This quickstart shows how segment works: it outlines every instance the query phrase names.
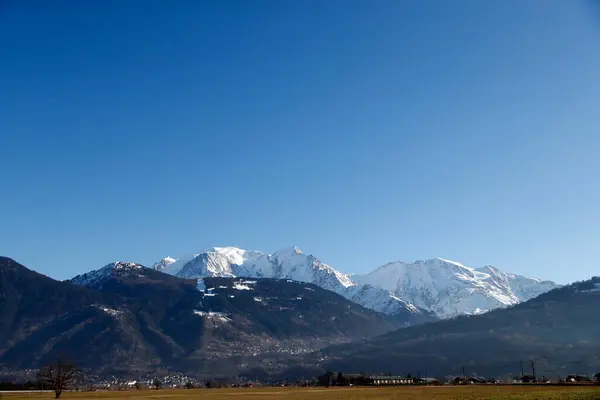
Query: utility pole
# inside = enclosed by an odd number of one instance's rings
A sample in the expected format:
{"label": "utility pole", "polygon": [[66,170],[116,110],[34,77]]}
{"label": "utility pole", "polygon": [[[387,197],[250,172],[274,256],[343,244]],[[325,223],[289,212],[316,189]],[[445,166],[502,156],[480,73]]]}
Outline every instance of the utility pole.
{"label": "utility pole", "polygon": [[523,363],[522,359],[520,363],[521,369],[521,377],[523,378],[524,376],[524,372]]}
{"label": "utility pole", "polygon": [[465,367],[463,366],[462,369],[463,377],[466,381],[466,376]]}
{"label": "utility pole", "polygon": [[531,363],[533,376],[534,380],[536,380],[535,364],[535,363],[532,359]]}

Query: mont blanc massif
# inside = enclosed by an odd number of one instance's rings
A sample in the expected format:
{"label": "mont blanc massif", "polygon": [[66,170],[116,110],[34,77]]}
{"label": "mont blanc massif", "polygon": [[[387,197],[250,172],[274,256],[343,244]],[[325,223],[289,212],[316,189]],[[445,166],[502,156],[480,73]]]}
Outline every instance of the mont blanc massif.
{"label": "mont blanc massif", "polygon": [[[592,318],[600,299],[598,279],[562,287],[552,282],[509,273],[488,265],[477,269],[441,258],[410,263],[392,262],[361,276],[344,273],[293,246],[270,254],[231,247],[218,247],[180,258],[166,257],[150,266],[121,260],[61,282],[31,270],[11,259],[0,257],[0,369],[17,371],[40,367],[61,352],[69,352],[82,367],[97,374],[132,375],[162,370],[197,376],[303,376],[334,367],[356,373],[364,365],[378,372],[420,366],[434,373],[447,373],[459,361],[479,368],[481,372],[502,373],[510,355],[534,352],[542,369],[561,371],[564,354],[558,351],[600,333],[600,326],[565,329],[578,318]],[[588,343],[579,349],[582,357],[599,347]],[[586,304],[581,310],[572,304]],[[543,345],[535,341],[544,335]]]}
{"label": "mont blanc massif", "polygon": [[240,277],[286,279],[312,283],[324,289],[331,290],[364,307],[390,315],[402,313],[432,313],[442,319],[463,314],[479,314],[493,309],[517,304],[557,287],[553,282],[506,273],[492,266],[486,266],[480,269],[473,269],[456,262],[440,259],[417,261],[413,263],[393,262],[380,267],[366,275],[352,275],[341,272],[294,247],[281,250],[273,254],[268,254],[231,247],[217,248],[179,259],[167,257],[154,264],[153,269],[183,278],[224,277]]}

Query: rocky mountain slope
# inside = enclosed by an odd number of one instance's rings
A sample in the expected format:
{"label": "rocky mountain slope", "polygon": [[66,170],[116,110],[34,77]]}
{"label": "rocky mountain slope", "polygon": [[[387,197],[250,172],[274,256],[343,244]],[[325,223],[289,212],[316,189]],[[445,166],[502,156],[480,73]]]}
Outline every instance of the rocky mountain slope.
{"label": "rocky mountain slope", "polygon": [[503,309],[498,309],[482,315],[463,316],[420,326],[410,327],[389,333],[361,344],[331,346],[301,361],[306,365],[317,365],[337,371],[389,371],[393,373],[415,373],[419,371],[435,376],[461,375],[463,365],[468,373],[489,376],[518,376],[520,372],[520,361],[534,360],[538,376],[556,377],[570,373],[586,373],[600,371],[600,277],[577,283],[553,290],[531,300]]}
{"label": "rocky mountain slope", "polygon": [[133,263],[118,262],[74,278],[68,282],[59,282],[32,271],[8,258],[0,258],[0,368],[17,369],[37,367],[52,359],[59,352],[67,352],[83,367],[102,374],[153,371],[166,368],[199,376],[226,375],[261,366],[261,362],[269,353],[280,359],[288,355],[317,350],[327,345],[370,338],[404,326],[406,321],[369,310],[335,293],[311,284],[288,280],[229,278],[182,279]]}
{"label": "rocky mountain slope", "polygon": [[433,314],[443,318],[464,314],[479,314],[496,308],[514,305],[557,287],[555,283],[506,273],[490,265],[477,270],[449,260],[436,259],[412,263],[394,262],[378,268],[369,274],[352,276],[341,272],[322,262],[312,255],[306,255],[295,247],[268,254],[231,247],[220,247],[178,259],[168,257],[156,263],[153,268],[180,277],[230,276],[265,277],[294,280],[313,283],[323,288],[334,291],[363,306],[383,313],[402,315],[416,314],[429,317]]}

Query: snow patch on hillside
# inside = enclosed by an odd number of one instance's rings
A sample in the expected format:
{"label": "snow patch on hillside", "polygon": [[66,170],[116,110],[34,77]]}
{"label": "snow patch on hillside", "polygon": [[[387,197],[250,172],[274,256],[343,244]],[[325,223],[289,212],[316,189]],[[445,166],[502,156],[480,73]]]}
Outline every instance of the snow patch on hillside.
{"label": "snow patch on hillside", "polygon": [[232,287],[233,289],[238,290],[252,290],[252,288],[250,286],[243,284],[239,282],[235,282]]}
{"label": "snow patch on hillside", "polygon": [[594,283],[592,288],[590,289],[585,290],[581,290],[581,292],[600,292],[600,283]]}
{"label": "snow patch on hillside", "polygon": [[213,321],[224,322],[228,322],[232,320],[227,316],[227,314],[219,312],[205,311],[193,310],[194,314],[208,319]]}
{"label": "snow patch on hillside", "polygon": [[97,305],[93,307],[95,307],[107,314],[114,317],[119,317],[123,312],[118,310],[101,305]]}

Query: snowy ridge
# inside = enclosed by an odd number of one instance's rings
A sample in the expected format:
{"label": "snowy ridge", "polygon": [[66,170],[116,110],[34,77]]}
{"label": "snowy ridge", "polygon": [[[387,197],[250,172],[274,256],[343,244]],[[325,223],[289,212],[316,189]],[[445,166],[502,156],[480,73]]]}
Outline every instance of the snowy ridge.
{"label": "snowy ridge", "polygon": [[194,254],[192,255],[187,255],[178,259],[173,258],[169,256],[164,258],[157,262],[153,264],[152,268],[158,271],[166,273],[172,275],[177,275],[177,274],[185,264],[195,258],[199,254]]}
{"label": "snowy ridge", "polygon": [[168,256],[155,263],[154,264],[152,268],[159,271],[162,271],[166,269],[177,261],[176,259],[169,256]]}
{"label": "snowy ridge", "polygon": [[132,276],[143,277],[143,271],[144,267],[140,264],[129,262],[120,261],[111,263],[100,269],[79,275],[71,279],[69,282],[80,286],[101,287],[102,283],[111,277],[119,275],[122,276],[127,275]]}
{"label": "snowy ridge", "polygon": [[[153,265],[152,269],[183,278],[198,279],[198,288],[205,291],[205,296],[214,296],[213,292],[203,287],[202,277],[235,277],[283,279],[311,283],[325,289],[333,291],[369,309],[392,315],[420,314],[425,315],[432,313],[443,318],[464,314],[480,314],[496,308],[510,306],[530,299],[559,286],[552,282],[504,272],[495,267],[488,265],[478,269],[472,268],[457,262],[441,258],[411,263],[393,262],[378,268],[366,275],[352,275],[346,274],[322,262],[313,255],[304,253],[294,246],[269,254],[256,251],[249,251],[234,247],[216,247],[180,258],[166,257]],[[105,280],[113,276],[131,276],[144,277],[144,267],[138,263],[116,262],[99,269],[73,278],[71,283],[100,288]],[[239,282],[237,290],[248,290],[252,288],[251,284]]]}
{"label": "snowy ridge", "polygon": [[389,263],[364,276],[354,276],[356,281],[384,289],[414,305],[434,312],[443,319],[462,314],[480,314],[496,308],[509,306],[528,300],[559,286],[555,283],[513,274],[507,274],[492,266],[475,269],[456,262],[439,258],[425,261],[416,261],[412,264],[400,262]]}
{"label": "snowy ridge", "polygon": [[177,260],[166,258],[154,264],[155,269],[183,278],[224,277],[238,277],[283,279],[310,283],[335,292],[367,308],[392,315],[407,313],[421,313],[419,309],[384,290],[371,286],[365,286],[358,284],[351,279],[350,275],[343,273],[322,262],[312,255],[306,255],[298,248],[294,246],[269,254],[253,251],[248,251],[233,247],[217,247]]}

